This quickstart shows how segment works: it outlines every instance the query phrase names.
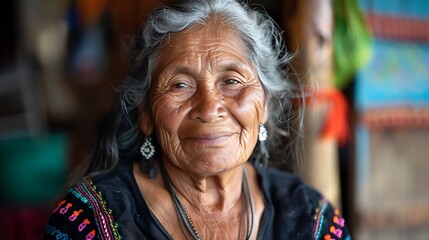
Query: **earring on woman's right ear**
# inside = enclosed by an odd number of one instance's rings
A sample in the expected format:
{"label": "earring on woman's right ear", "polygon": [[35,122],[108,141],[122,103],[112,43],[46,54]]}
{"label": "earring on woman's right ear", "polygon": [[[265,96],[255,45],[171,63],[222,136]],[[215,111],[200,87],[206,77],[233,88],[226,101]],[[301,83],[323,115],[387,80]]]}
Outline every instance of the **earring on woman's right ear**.
{"label": "earring on woman's right ear", "polygon": [[261,123],[259,126],[258,134],[259,146],[259,151],[258,155],[255,160],[255,166],[260,168],[264,168],[268,165],[269,157],[269,153],[266,145],[266,141],[268,137],[268,133],[266,128],[265,128],[264,124]]}
{"label": "earring on woman's right ear", "polygon": [[157,172],[156,162],[155,155],[155,147],[152,142],[152,138],[150,137],[145,137],[144,141],[141,147],[140,148],[140,152],[142,156],[141,167],[142,171],[147,173],[148,174],[150,178],[154,178],[156,176]]}

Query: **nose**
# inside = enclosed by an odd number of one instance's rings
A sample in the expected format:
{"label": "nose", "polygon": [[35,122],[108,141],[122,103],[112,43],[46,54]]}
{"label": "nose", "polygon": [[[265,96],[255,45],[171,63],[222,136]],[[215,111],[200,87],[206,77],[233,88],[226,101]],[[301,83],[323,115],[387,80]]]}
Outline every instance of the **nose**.
{"label": "nose", "polygon": [[226,108],[225,110],[223,95],[218,92],[214,90],[204,90],[202,89],[197,91],[197,92],[191,100],[192,102],[192,108],[189,114],[190,114],[191,119],[195,119],[204,122],[214,122],[222,119],[226,117],[227,113]]}

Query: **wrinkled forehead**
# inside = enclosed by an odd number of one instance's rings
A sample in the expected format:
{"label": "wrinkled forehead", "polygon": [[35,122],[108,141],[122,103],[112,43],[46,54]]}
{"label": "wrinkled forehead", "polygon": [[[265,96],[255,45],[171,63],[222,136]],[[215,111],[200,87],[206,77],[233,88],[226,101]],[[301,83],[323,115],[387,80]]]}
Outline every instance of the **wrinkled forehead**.
{"label": "wrinkled forehead", "polygon": [[179,46],[179,47],[183,44],[187,44],[195,42],[196,44],[201,43],[208,41],[215,41],[230,40],[237,44],[237,48],[242,49],[245,45],[239,33],[235,27],[225,18],[221,16],[216,15],[212,15],[205,20],[201,22],[196,23],[179,32],[173,33],[164,41],[161,47],[162,48],[173,45],[174,46]]}
{"label": "wrinkled forehead", "polygon": [[172,33],[163,43],[160,48],[156,66],[156,70],[165,66],[174,59],[183,58],[195,54],[223,52],[224,54],[226,52],[239,58],[246,64],[254,66],[248,58],[248,51],[241,36],[233,26],[223,19],[219,18],[214,18],[205,22],[196,24],[186,29],[176,33]]}

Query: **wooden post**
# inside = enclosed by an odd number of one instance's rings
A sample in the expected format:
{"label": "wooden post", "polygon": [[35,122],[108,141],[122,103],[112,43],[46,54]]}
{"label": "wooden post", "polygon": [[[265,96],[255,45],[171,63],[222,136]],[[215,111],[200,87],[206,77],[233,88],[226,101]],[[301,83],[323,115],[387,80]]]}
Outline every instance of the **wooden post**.
{"label": "wooden post", "polygon": [[293,68],[292,78],[305,84],[305,88],[308,93],[306,115],[304,120],[305,140],[303,155],[303,161],[300,165],[298,170],[306,182],[317,189],[330,201],[336,206],[340,208],[340,191],[338,153],[338,139],[324,134],[328,121],[328,116],[332,114],[333,104],[330,97],[331,93],[337,93],[333,84],[333,46],[332,42],[333,28],[333,11],[331,0],[284,0],[283,25],[285,31],[285,37],[288,45],[288,49],[294,56],[292,64]]}

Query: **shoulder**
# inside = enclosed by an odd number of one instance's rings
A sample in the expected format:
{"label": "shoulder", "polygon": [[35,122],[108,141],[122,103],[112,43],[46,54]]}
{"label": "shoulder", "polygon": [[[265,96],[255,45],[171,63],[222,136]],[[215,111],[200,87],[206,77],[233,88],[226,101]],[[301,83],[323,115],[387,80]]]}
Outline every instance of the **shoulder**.
{"label": "shoulder", "polygon": [[97,190],[91,180],[85,180],[69,190],[66,196],[57,203],[56,207],[52,210],[50,218],[46,228],[44,239],[118,239],[120,238],[112,218],[110,210],[106,207],[103,197]]}
{"label": "shoulder", "polygon": [[138,190],[134,176],[133,171],[133,162],[122,162],[110,171],[101,175],[97,176],[92,179],[93,184],[97,187],[98,191],[102,192],[105,198],[110,202],[118,202],[118,200],[124,200],[124,198],[128,198],[135,195]]}
{"label": "shoulder", "polygon": [[302,181],[301,178],[291,173],[275,169],[262,169],[264,170],[259,170],[261,187],[265,198],[267,211],[272,211],[274,222],[281,223],[285,226],[279,226],[275,231],[278,235],[278,230],[283,234],[295,234],[293,233],[305,234],[307,238],[310,236],[313,220],[313,215],[318,203],[322,197],[319,193]]}
{"label": "shoulder", "polygon": [[270,196],[271,200],[275,202],[278,201],[284,202],[285,201],[297,200],[301,201],[306,204],[315,205],[322,196],[319,192],[314,189],[306,184],[300,177],[289,172],[284,171],[272,168],[257,171],[260,176],[261,186],[264,191]]}
{"label": "shoulder", "polygon": [[315,210],[313,218],[314,222],[314,226],[313,231],[314,239],[328,239],[332,240],[339,239],[344,239],[349,240],[351,239],[349,231],[346,225],[345,219],[341,215],[340,211],[332,206],[327,200],[323,198],[319,202]]}
{"label": "shoulder", "polygon": [[260,177],[261,186],[264,193],[267,205],[274,213],[274,221],[278,223],[284,223],[284,226],[279,226],[278,230],[285,234],[289,231],[302,237],[306,236],[315,239],[346,239],[349,235],[345,222],[338,210],[333,207],[325,197],[319,192],[304,182],[300,177],[288,172],[275,169],[257,170]]}

